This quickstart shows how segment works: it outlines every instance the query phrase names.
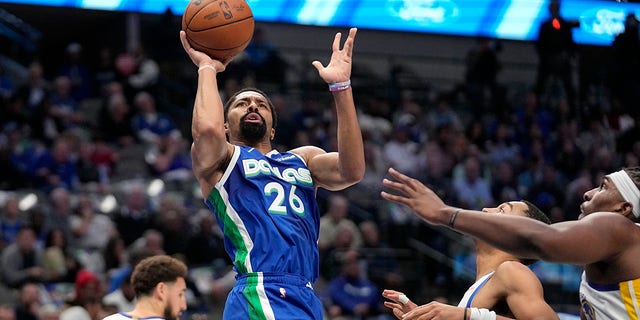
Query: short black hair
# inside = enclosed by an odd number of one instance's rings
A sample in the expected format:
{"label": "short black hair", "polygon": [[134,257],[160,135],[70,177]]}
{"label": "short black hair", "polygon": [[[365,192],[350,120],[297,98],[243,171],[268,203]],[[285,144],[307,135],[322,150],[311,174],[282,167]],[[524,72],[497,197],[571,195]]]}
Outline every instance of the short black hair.
{"label": "short black hair", "polygon": [[244,92],[250,91],[259,93],[267,100],[270,110],[272,114],[272,128],[277,128],[277,114],[274,106],[272,102],[268,96],[265,92],[259,89],[252,87],[248,87],[240,90],[235,93],[228,99],[224,105],[224,118],[225,122],[227,121],[228,111],[231,105],[236,99],[238,95]]}
{"label": "short black hair", "polygon": [[[551,224],[551,221],[545,213],[532,203],[523,199],[522,202],[526,204],[527,208],[524,212],[527,217],[540,221],[546,224]],[[538,259],[521,259],[523,264],[530,265],[538,261]]]}

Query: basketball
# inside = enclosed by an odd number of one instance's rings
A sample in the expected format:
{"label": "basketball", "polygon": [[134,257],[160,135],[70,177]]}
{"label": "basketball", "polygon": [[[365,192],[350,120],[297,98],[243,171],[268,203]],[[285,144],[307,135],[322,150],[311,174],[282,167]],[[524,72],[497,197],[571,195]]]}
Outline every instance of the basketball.
{"label": "basketball", "polygon": [[245,0],[191,0],[184,11],[182,19],[182,28],[190,45],[197,50],[207,54],[212,58],[224,62],[230,59],[245,49],[253,36],[254,28],[254,19],[251,9]]}

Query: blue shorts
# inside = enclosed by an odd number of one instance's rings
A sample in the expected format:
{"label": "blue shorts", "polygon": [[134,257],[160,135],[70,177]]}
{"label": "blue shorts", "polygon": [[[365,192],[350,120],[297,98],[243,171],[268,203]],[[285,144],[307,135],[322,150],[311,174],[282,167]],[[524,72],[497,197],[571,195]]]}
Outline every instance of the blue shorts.
{"label": "blue shorts", "polygon": [[223,316],[223,320],[248,319],[254,320],[271,319],[310,319],[323,320],[323,311],[321,303],[314,291],[310,282],[300,276],[288,274],[267,274],[260,272],[246,274],[238,274],[235,286],[228,295]]}

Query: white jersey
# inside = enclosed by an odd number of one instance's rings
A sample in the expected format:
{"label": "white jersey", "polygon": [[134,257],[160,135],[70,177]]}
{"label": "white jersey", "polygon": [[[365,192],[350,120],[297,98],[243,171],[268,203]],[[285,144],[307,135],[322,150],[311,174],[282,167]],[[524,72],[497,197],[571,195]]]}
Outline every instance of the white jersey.
{"label": "white jersey", "polygon": [[103,320],[164,320],[164,318],[163,317],[155,316],[139,318],[138,317],[134,317],[124,312],[120,312],[103,318]]}
{"label": "white jersey", "polygon": [[587,320],[604,319],[640,319],[640,278],[615,284],[605,285],[592,284],[587,281],[585,273],[583,271],[580,289],[580,299],[582,311]]}
{"label": "white jersey", "polygon": [[462,307],[467,308],[471,307],[471,302],[472,304],[473,299],[477,293],[484,285],[496,271],[492,271],[485,275],[476,281],[473,285],[468,288],[460,302],[459,301],[458,307]]}

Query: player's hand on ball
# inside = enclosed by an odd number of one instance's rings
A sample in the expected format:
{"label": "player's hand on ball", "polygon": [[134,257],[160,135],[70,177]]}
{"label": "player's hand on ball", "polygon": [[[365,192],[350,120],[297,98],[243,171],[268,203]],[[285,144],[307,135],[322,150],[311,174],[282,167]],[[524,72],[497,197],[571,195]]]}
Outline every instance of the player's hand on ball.
{"label": "player's hand on ball", "polygon": [[189,43],[186,38],[186,34],[184,31],[180,31],[180,39],[183,47],[185,51],[196,66],[200,67],[207,64],[211,65],[215,68],[216,72],[223,72],[230,61],[220,62],[222,61],[215,60],[206,54],[191,47]]}
{"label": "player's hand on ball", "polygon": [[340,48],[341,42],[341,33],[336,33],[332,46],[332,52],[331,59],[328,65],[325,67],[317,60],[312,62],[313,66],[317,69],[321,78],[327,83],[335,83],[350,80],[352,65],[352,55],[357,28],[351,28],[348,36],[342,48]]}

